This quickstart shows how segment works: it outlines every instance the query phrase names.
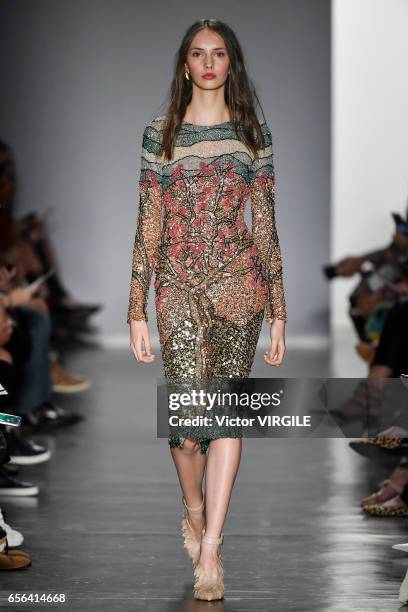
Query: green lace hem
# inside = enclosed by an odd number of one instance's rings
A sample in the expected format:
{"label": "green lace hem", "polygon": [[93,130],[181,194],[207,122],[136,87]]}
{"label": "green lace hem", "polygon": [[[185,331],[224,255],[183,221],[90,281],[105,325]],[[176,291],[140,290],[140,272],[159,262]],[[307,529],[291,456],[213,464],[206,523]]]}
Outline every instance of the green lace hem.
{"label": "green lace hem", "polygon": [[[172,434],[168,436],[168,442],[170,447],[175,448],[180,448],[182,447],[187,436],[185,436],[178,434]],[[200,446],[200,450],[202,454],[206,453],[212,440],[218,438],[207,438],[197,437],[196,439]],[[220,436],[218,437],[222,437],[243,438],[242,433],[237,433],[236,435]]]}

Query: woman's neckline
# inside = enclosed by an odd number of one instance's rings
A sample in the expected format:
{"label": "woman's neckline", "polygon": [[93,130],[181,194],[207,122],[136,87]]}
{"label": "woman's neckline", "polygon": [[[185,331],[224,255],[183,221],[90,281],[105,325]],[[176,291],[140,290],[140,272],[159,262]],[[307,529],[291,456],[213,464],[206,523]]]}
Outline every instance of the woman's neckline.
{"label": "woman's neckline", "polygon": [[218,127],[230,124],[232,123],[231,121],[221,122],[223,123],[211,124],[197,124],[186,121],[183,118],[182,123],[183,124],[201,128],[205,128]]}

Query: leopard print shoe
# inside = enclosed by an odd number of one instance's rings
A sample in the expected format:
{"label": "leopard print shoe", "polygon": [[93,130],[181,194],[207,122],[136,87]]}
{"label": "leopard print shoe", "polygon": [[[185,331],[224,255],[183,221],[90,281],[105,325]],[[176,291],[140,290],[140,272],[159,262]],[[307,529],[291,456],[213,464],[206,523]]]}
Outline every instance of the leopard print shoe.
{"label": "leopard print shoe", "polygon": [[398,495],[390,500],[381,504],[375,504],[363,507],[363,510],[367,513],[373,516],[401,517],[408,516],[408,507]]}

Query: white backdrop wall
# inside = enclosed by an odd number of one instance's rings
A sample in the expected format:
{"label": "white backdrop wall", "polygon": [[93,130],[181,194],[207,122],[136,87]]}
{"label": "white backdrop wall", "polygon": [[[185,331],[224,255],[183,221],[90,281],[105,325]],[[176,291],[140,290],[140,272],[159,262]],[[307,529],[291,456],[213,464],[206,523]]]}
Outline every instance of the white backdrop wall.
{"label": "white backdrop wall", "polygon": [[[333,262],[347,255],[359,255],[386,245],[391,239],[394,227],[390,211],[406,212],[408,191],[408,70],[408,1],[401,0],[333,0],[332,21],[332,187],[331,254]],[[351,279],[342,279],[332,283],[331,298],[331,324],[340,326],[349,325],[347,313],[348,304],[347,296],[357,281],[356,276]]]}

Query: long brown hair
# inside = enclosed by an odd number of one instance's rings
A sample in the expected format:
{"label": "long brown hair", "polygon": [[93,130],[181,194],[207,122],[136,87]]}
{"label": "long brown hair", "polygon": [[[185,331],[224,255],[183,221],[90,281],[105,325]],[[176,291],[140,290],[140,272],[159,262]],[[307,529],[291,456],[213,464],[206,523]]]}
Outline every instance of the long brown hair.
{"label": "long brown hair", "polygon": [[247,73],[242,50],[235,33],[228,25],[216,19],[201,19],[192,24],[185,33],[175,59],[175,65],[174,76],[170,88],[170,99],[165,114],[161,147],[161,153],[168,162],[172,159],[175,139],[179,130],[188,105],[192,97],[192,81],[184,78],[184,72],[188,51],[193,39],[197,33],[205,28],[213,30],[223,38],[230,61],[229,73],[225,85],[225,102],[229,108],[231,121],[234,125],[236,133],[240,139],[252,152],[256,156],[256,151],[266,146],[261,126],[255,111],[255,100],[263,112],[254,86]]}

